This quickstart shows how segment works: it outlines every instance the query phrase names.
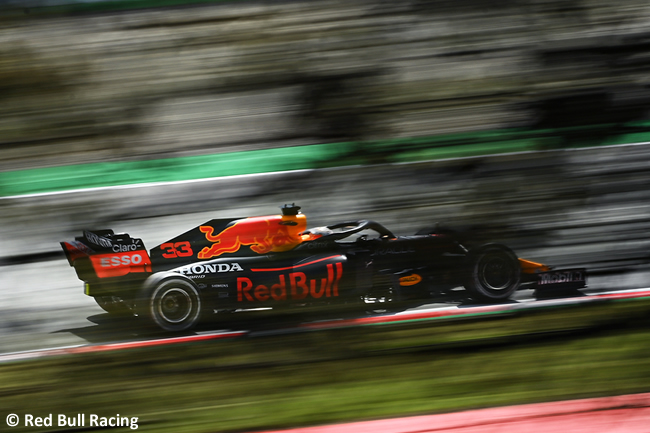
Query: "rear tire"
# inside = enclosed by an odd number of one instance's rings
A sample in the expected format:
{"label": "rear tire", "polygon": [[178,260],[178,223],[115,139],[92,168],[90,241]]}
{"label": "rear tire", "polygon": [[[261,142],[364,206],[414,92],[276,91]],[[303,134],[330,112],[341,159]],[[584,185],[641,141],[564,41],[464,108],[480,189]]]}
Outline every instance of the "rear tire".
{"label": "rear tire", "polygon": [[163,330],[176,332],[188,330],[194,327],[200,322],[202,309],[200,292],[190,281],[179,278],[171,278],[162,281],[144,291],[140,297],[139,308],[140,314],[147,318]]}
{"label": "rear tire", "polygon": [[468,258],[468,275],[465,287],[472,298],[479,301],[494,302],[508,299],[519,288],[521,280],[521,268],[517,257],[512,250],[501,244],[488,244],[469,252]]}

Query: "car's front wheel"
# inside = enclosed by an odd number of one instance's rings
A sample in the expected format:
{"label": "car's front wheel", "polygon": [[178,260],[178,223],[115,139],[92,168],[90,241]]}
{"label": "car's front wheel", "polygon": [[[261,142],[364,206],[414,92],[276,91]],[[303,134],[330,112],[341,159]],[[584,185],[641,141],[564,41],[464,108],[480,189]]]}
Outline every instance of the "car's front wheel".
{"label": "car's front wheel", "polygon": [[471,297],[479,301],[494,302],[508,299],[519,287],[521,279],[521,268],[517,256],[506,246],[498,244],[488,244],[471,251],[468,256],[468,273],[465,287],[469,292]]}
{"label": "car's front wheel", "polygon": [[180,278],[172,278],[161,281],[152,287],[146,288],[140,297],[139,308],[139,313],[149,319],[156,325],[166,331],[183,331],[195,327],[201,319],[202,306],[200,292],[191,282]]}

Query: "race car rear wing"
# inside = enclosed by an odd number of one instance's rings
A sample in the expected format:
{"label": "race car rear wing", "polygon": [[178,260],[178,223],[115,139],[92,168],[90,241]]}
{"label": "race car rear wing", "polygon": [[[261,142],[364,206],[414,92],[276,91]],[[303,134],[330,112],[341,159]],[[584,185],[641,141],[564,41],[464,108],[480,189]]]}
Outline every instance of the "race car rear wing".
{"label": "race car rear wing", "polygon": [[137,238],[132,238],[127,234],[116,234],[111,230],[102,230],[98,231],[84,231],[83,236],[75,237],[74,241],[60,243],[64,251],[69,264],[74,267],[79,278],[83,281],[95,281],[99,279],[118,277],[122,277],[132,273],[151,273],[151,260],[142,240]]}

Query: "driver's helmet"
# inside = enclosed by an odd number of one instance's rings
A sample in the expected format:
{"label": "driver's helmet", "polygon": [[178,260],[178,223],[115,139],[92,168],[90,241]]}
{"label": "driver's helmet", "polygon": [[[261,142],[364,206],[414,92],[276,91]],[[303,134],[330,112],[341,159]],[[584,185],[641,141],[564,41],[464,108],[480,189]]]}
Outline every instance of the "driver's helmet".
{"label": "driver's helmet", "polygon": [[301,237],[302,237],[302,241],[309,241],[318,239],[324,236],[330,235],[334,232],[326,226],[311,228],[307,230],[300,233]]}

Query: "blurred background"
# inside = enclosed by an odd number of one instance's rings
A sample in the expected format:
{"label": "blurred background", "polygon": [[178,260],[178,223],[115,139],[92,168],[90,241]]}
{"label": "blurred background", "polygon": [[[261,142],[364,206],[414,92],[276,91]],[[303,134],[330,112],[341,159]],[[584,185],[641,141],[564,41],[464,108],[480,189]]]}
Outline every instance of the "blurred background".
{"label": "blurred background", "polygon": [[[650,5],[642,1],[515,0],[496,3],[481,0],[341,1],[91,1],[4,0],[0,17],[0,180],[5,234],[3,255],[34,253],[23,246],[30,239],[37,250],[50,250],[62,234],[69,236],[84,227],[111,226],[117,221],[192,213],[229,211],[273,213],[284,201],[299,203],[316,224],[329,224],[332,218],[367,215],[408,234],[431,222],[450,219],[512,238],[517,248],[560,246],[568,253],[578,244],[587,245],[572,261],[612,261],[612,250],[626,250],[614,259],[645,261],[648,244],[647,146],[608,148],[601,145],[645,142],[650,126],[647,107],[650,100]],[[229,178],[198,184],[33,197],[26,194],[61,189],[204,178],[290,169],[313,170],[299,174],[272,174],[273,181]],[[179,223],[174,220],[168,233],[177,233]],[[301,161],[288,163],[297,154]]]}
{"label": "blurred background", "polygon": [[[134,338],[132,321],[125,331],[107,321],[64,260],[58,243],[80,235],[83,229],[112,229],[143,239],[149,249],[212,218],[275,214],[284,203],[300,204],[310,227],[363,218],[375,219],[402,236],[439,222],[465,227],[488,240],[504,241],[522,257],[560,267],[586,266],[593,292],[648,287],[650,235],[650,3],[640,0],[403,0],[241,0],[237,1],[127,0],[103,1],[41,0],[0,0],[0,337],[2,352]],[[459,370],[454,367],[468,352],[450,352],[430,369],[431,352],[395,361],[385,373],[357,365],[371,383],[404,370],[401,364],[422,362],[424,373],[456,371],[459,383],[422,385],[422,407],[404,398],[404,412],[431,411],[431,390],[440,389],[435,410],[447,410],[451,394],[465,407],[574,396],[590,384],[593,395],[647,390],[647,337],[642,335],[630,345],[633,355],[614,365],[605,346],[594,352],[612,367],[593,381],[580,358],[568,369],[561,349],[530,346],[530,354],[476,361]],[[3,394],[16,407],[39,400],[44,414],[67,386],[57,385],[81,364],[83,381],[61,399],[62,410],[82,410],[89,380],[98,379],[92,363],[66,358],[34,386],[51,394],[34,398],[19,381]],[[131,354],[124,355],[116,366],[99,357],[90,361],[111,366],[128,380],[153,378],[129,391],[133,401],[149,402],[151,418],[171,416],[162,410],[173,404],[135,394],[180,372],[195,375],[193,368],[177,365],[180,351],[163,356],[150,351],[130,374]],[[216,346],[201,346],[199,372],[215,373],[215,351],[226,366],[239,364]],[[510,399],[493,399],[518,359],[527,368]],[[242,401],[230,398],[220,376],[210,384],[221,391],[228,411],[256,393],[258,385],[245,376]],[[283,347],[283,341],[260,339],[241,349],[241,359]],[[340,346],[354,352],[363,343],[385,341],[386,335],[365,334]],[[312,333],[294,345],[320,356],[323,343]],[[491,334],[502,322],[470,322],[471,335]],[[333,421],[289,413],[281,425]],[[322,382],[351,380],[329,363]],[[572,315],[560,313],[548,322],[576,330]],[[486,384],[484,394],[468,402],[477,373]],[[105,404],[125,413],[124,405],[111,387]],[[314,394],[296,378],[297,402]],[[205,409],[205,432],[215,423],[214,406]],[[368,387],[368,394],[390,409],[393,403]],[[241,406],[242,420],[264,406]],[[326,402],[317,401],[313,407],[339,403],[340,392]],[[356,410],[355,416],[377,417],[386,413]],[[568,372],[570,376],[549,380],[551,370]],[[607,378],[628,373],[625,386]],[[339,334],[324,343],[336,348],[343,339]],[[557,382],[566,386],[555,394],[546,388]],[[622,312],[615,326],[624,327],[628,311]],[[195,400],[177,398],[193,412]],[[537,361],[553,359],[556,364],[538,368]],[[647,309],[637,313],[647,330]],[[441,340],[456,331],[441,327]],[[406,392],[397,385],[391,396]],[[305,371],[314,381],[321,376]]]}
{"label": "blurred background", "polygon": [[[69,0],[3,1],[0,57],[2,170],[121,159],[151,159],[173,156],[348,141],[355,141],[371,162],[391,161],[391,154],[413,149],[399,139],[514,128],[536,134],[538,148],[602,143],[614,135],[646,131],[650,58],[650,7],[644,1],[628,0],[615,3],[597,0],[518,0],[495,3],[482,0],[340,1],[285,1],[153,2],[145,0],[76,2]],[[373,141],[395,139],[394,145],[373,151]],[[481,135],[464,140],[456,136],[454,145],[480,141]]]}

